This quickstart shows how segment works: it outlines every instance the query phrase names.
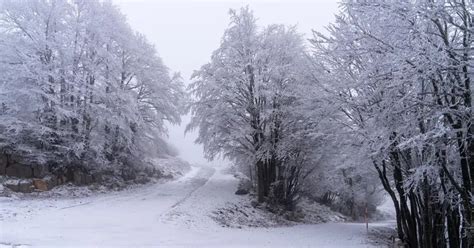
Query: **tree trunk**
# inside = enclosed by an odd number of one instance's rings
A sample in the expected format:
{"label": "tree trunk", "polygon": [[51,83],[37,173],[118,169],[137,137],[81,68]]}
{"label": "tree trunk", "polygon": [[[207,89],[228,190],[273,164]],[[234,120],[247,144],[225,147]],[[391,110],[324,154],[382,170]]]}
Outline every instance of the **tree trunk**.
{"label": "tree trunk", "polygon": [[260,160],[259,160],[256,165],[257,171],[257,194],[258,202],[263,203],[265,199],[264,190],[264,185],[263,162]]}

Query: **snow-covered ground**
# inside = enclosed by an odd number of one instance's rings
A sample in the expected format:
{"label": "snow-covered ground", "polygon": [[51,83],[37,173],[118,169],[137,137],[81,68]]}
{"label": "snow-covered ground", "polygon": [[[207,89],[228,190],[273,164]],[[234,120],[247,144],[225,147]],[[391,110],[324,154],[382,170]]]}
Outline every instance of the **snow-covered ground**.
{"label": "snow-covered ground", "polygon": [[192,167],[191,171],[178,180],[144,186],[107,194],[101,194],[73,199],[60,197],[48,198],[19,199],[14,197],[0,197],[0,247],[20,246],[47,247],[196,247],[374,247],[368,241],[364,223],[332,223],[265,228],[233,228],[223,227],[212,218],[212,213],[217,209],[244,201],[247,196],[238,196],[234,194],[238,181],[231,175],[224,172],[226,168]]}

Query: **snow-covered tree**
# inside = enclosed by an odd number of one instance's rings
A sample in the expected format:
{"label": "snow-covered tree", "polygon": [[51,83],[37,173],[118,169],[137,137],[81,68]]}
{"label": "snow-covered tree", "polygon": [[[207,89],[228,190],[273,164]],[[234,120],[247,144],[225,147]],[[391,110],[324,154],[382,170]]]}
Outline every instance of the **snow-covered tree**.
{"label": "snow-covered tree", "polygon": [[314,46],[314,58],[320,82],[324,82],[325,88],[333,92],[333,104],[337,105],[345,116],[339,120],[345,123],[361,141],[366,157],[371,160],[380,177],[382,184],[393,200],[396,209],[398,235],[411,247],[444,247],[448,242],[450,247],[468,247],[471,242],[467,231],[472,219],[471,212],[472,160],[472,92],[470,81],[472,74],[472,3],[465,1],[392,1],[379,2],[347,0],[342,2],[342,11],[335,24],[328,27],[329,35],[316,33],[312,42]]}
{"label": "snow-covered tree", "polygon": [[125,18],[115,6],[108,2],[96,1],[59,1],[39,0],[11,1],[2,1],[0,12],[0,68],[2,89],[0,93],[0,101],[3,107],[1,115],[0,149],[5,153],[21,157],[29,163],[47,164],[53,169],[60,170],[75,166],[88,169],[99,169],[105,166],[116,168],[141,165],[147,157],[157,154],[149,147],[155,141],[162,145],[162,137],[165,133],[164,122],[179,123],[184,93],[183,86],[178,74],[171,77],[168,69],[157,55],[155,49],[142,35],[135,33],[128,25]]}
{"label": "snow-covered tree", "polygon": [[220,154],[238,163],[247,165],[250,177],[256,183],[259,200],[277,201],[291,208],[297,194],[300,176],[303,171],[305,156],[297,143],[292,141],[292,133],[304,128],[298,122],[295,110],[298,106],[297,99],[306,78],[303,72],[307,61],[303,41],[293,27],[286,27],[279,25],[272,25],[260,31],[252,13],[248,8],[243,8],[238,12],[231,10],[231,23],[225,33],[219,49],[214,52],[211,61],[193,74],[195,81],[190,87],[194,100],[191,105],[193,117],[188,129],[199,128],[198,142],[202,143],[206,154],[211,159]]}

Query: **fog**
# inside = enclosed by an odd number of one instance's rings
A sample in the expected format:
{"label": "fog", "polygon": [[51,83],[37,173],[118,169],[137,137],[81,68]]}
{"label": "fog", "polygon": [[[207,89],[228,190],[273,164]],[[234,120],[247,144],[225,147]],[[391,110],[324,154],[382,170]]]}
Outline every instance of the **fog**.
{"label": "fog", "polygon": [[[228,13],[229,9],[242,7],[248,5],[254,12],[260,26],[271,24],[297,25],[298,31],[309,38],[312,29],[323,31],[325,26],[334,20],[334,15],[337,10],[336,0],[291,1],[193,1],[189,0],[167,1],[145,0],[114,0],[127,17],[128,21],[134,30],[144,34],[150,42],[154,44],[159,54],[171,71],[180,72],[186,84],[189,84],[192,73],[202,65],[208,62],[213,51],[218,48],[222,36],[229,22]],[[189,115],[183,117],[181,125],[177,126],[170,125],[168,137],[170,142],[179,149],[182,158],[192,163],[204,164],[209,162],[204,158],[202,146],[194,143],[196,132],[184,134],[185,127],[190,119]],[[214,164],[222,163],[224,161],[218,160]]]}

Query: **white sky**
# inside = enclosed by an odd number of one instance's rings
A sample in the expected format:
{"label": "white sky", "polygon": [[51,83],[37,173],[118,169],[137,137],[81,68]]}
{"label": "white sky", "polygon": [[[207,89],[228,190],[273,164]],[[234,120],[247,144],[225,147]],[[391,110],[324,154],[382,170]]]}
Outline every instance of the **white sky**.
{"label": "white sky", "polygon": [[[334,15],[337,11],[337,0],[315,0],[309,1],[293,0],[280,1],[274,0],[247,1],[239,0],[210,0],[204,1],[200,0],[113,0],[126,16],[133,29],[142,33],[153,43],[164,62],[173,72],[180,72],[184,80],[187,84],[192,73],[210,60],[211,53],[218,48],[222,36],[229,22],[228,11],[231,8],[237,9],[247,5],[254,11],[254,15],[258,18],[258,25],[278,24],[297,25],[299,32],[309,36],[312,29],[323,31],[325,26],[334,20]],[[169,131],[169,141],[180,150],[181,157],[192,163],[208,163],[204,158],[201,146],[194,144],[196,133],[189,133],[184,136],[184,129],[190,118],[185,116],[181,126],[170,126]]]}

